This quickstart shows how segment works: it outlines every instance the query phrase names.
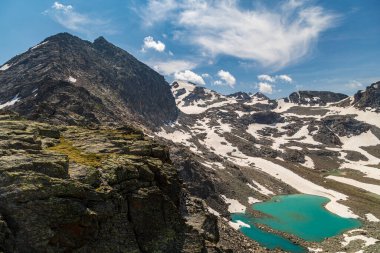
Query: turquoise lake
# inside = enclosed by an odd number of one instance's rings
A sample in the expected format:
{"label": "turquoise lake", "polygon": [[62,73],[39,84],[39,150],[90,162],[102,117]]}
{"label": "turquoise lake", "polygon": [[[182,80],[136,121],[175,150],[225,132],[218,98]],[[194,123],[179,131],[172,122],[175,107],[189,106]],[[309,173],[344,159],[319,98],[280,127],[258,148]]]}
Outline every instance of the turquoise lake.
{"label": "turquoise lake", "polygon": [[255,218],[248,214],[240,213],[232,214],[232,221],[241,221],[249,225],[250,228],[244,227],[240,228],[241,232],[269,249],[280,248],[286,251],[298,253],[307,252],[304,248],[280,236],[266,232],[256,227],[255,224],[264,224],[276,230],[292,234],[307,241],[321,241],[326,238],[340,234],[347,230],[356,228],[361,226],[360,220],[343,218],[326,210],[324,206],[330,199],[313,195],[299,194],[294,195],[288,195],[276,196],[267,202],[257,203],[252,206],[253,209],[261,212],[267,215],[268,217]]}

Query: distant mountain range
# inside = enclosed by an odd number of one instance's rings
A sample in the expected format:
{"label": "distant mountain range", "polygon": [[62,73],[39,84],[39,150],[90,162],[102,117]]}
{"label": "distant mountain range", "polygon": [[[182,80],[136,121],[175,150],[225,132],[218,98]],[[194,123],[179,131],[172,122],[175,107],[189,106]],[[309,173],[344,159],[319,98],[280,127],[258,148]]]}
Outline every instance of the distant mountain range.
{"label": "distant mountain range", "polygon": [[[380,217],[380,81],[351,96],[327,91],[297,91],[282,99],[271,99],[261,93],[252,94],[243,92],[226,95],[186,81],[178,80],[169,85],[162,76],[126,52],[100,37],[92,43],[66,33],[62,33],[50,37],[0,66],[0,151],[2,155],[0,159],[0,200],[7,204],[0,205],[0,250],[7,252],[41,252],[45,249],[57,252],[240,252],[266,252],[267,250],[238,231],[240,225],[229,221],[231,213],[249,210],[251,204],[268,200],[274,195],[300,193],[322,196],[331,200],[326,209],[340,216],[361,219],[367,238],[378,238],[376,219]],[[293,242],[309,248],[320,248],[328,252],[353,251],[356,245],[341,248],[341,235],[312,245],[300,239],[290,237]],[[148,137],[134,127],[141,127]],[[368,251],[378,249],[368,244]],[[69,203],[68,209],[62,209],[65,203]]]}

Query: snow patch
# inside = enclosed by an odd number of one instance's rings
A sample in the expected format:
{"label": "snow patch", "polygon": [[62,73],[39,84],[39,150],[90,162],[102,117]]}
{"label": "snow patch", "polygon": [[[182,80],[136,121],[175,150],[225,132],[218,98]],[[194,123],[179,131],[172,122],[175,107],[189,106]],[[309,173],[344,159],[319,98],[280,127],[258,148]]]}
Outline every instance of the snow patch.
{"label": "snow patch", "polygon": [[279,113],[286,111],[292,107],[296,106],[296,104],[292,103],[285,102],[285,99],[279,99],[278,101],[277,99],[277,104],[278,104],[276,108],[272,111]]}
{"label": "snow patch", "polygon": [[245,115],[249,114],[249,112],[235,111],[233,111],[237,114],[238,114],[239,117],[241,117]]}
{"label": "snow patch", "polygon": [[68,81],[72,83],[76,83],[77,79],[71,76],[69,76]]}
{"label": "snow patch", "polygon": [[255,189],[255,190],[260,192],[262,194],[267,196],[271,195],[275,195],[274,192],[273,192],[261,184],[254,180],[252,180],[253,184],[257,186],[258,187],[251,186],[253,185],[247,184],[247,185],[253,189]]}
{"label": "snow patch", "polygon": [[221,195],[222,198],[226,204],[229,204],[228,209],[229,212],[232,213],[244,213],[246,211],[246,207],[239,202],[238,200],[232,199],[227,198],[225,195]]}
{"label": "snow patch", "polygon": [[370,213],[369,213],[365,214],[365,215],[368,221],[373,222],[379,222],[380,220],[380,219],[377,218],[377,217]]}
{"label": "snow patch", "polygon": [[200,153],[200,152],[194,144],[189,141],[192,137],[193,136],[183,131],[175,130],[177,131],[171,132],[172,133],[166,131],[162,128],[161,127],[161,131],[157,132],[156,135],[163,138],[174,141],[174,142],[183,144],[184,145],[189,148],[192,152],[196,153]]}
{"label": "snow patch", "polygon": [[248,197],[248,203],[251,204],[258,203],[262,201],[252,197]]}
{"label": "snow patch", "polygon": [[380,180],[380,169],[373,168],[367,165],[376,165],[380,163],[380,159],[372,155],[360,147],[367,146],[374,146],[380,144],[380,141],[370,130],[366,132],[356,136],[348,137],[340,137],[340,139],[343,144],[341,149],[355,151],[360,153],[368,158],[368,161],[346,161],[341,164],[340,168],[342,169],[346,168],[360,171],[364,173],[367,177],[375,179]]}
{"label": "snow patch", "polygon": [[13,99],[3,104],[0,104],[0,109],[2,109],[8,106],[14,105],[14,104],[20,100],[19,96],[18,98],[18,93]]}
{"label": "snow patch", "polygon": [[186,114],[200,114],[212,108],[217,108],[222,107],[226,105],[238,103],[236,101],[232,100],[227,100],[225,101],[217,102],[210,105],[206,105],[203,101],[201,102],[193,102],[193,104],[192,105],[184,106],[185,105],[177,104],[177,105],[182,112]]}
{"label": "snow patch", "polygon": [[323,252],[323,249],[319,248],[314,248],[308,247],[309,252],[318,253],[319,252]]}
{"label": "snow patch", "polygon": [[220,217],[220,213],[210,207],[207,207],[208,212],[218,217]]}
{"label": "snow patch", "polygon": [[4,71],[10,68],[12,65],[6,64],[4,64],[0,69],[0,71]]}
{"label": "snow patch", "polygon": [[315,169],[315,165],[313,161],[309,156],[305,156],[305,163],[304,161],[303,165],[308,168]]}
{"label": "snow patch", "polygon": [[342,246],[345,247],[351,242],[353,241],[360,240],[364,242],[364,247],[367,247],[374,244],[380,240],[374,239],[376,238],[369,237],[362,235],[358,235],[350,236],[346,234],[344,234],[344,241],[342,242]]}
{"label": "snow patch", "polygon": [[48,43],[48,41],[44,41],[46,42],[43,42],[39,44],[38,44],[35,46],[30,49],[33,50],[39,47]]}
{"label": "snow patch", "polygon": [[325,178],[331,179],[345,184],[351,185],[369,192],[374,193],[378,195],[380,195],[380,185],[376,185],[367,183],[363,183],[353,179],[337,176],[330,175]]}
{"label": "snow patch", "polygon": [[239,220],[238,220],[235,222],[229,221],[229,225],[236,230],[238,230],[242,227],[245,227],[250,228],[250,225],[247,224]]}
{"label": "snow patch", "polygon": [[302,151],[304,149],[302,147],[294,146],[287,146],[288,149],[298,150]]}

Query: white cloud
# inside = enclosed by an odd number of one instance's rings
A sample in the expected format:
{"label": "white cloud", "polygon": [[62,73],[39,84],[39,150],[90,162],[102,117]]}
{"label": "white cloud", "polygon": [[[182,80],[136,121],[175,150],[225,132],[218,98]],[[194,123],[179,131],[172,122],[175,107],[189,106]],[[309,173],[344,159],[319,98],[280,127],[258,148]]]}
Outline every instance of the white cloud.
{"label": "white cloud", "polygon": [[261,81],[262,81],[273,82],[271,83],[275,82],[275,77],[274,77],[264,74],[260,75],[258,75],[257,78]]}
{"label": "white cloud", "polygon": [[293,81],[291,77],[287,75],[278,75],[277,77],[276,75],[276,79],[291,83]]}
{"label": "white cloud", "polygon": [[157,22],[167,19],[169,17],[173,10],[177,9],[179,6],[179,2],[178,4],[176,0],[149,0],[147,6],[141,10],[143,20],[145,21],[145,25],[150,26]]}
{"label": "white cloud", "polygon": [[144,43],[142,49],[142,51],[145,51],[147,49],[153,49],[159,52],[163,52],[165,49],[165,44],[160,41],[155,41],[153,37],[152,36],[148,36],[144,38]]}
{"label": "white cloud", "polygon": [[211,77],[210,74],[206,73],[204,73],[200,75],[204,78],[210,78]]}
{"label": "white cloud", "polygon": [[73,31],[90,34],[100,32],[110,34],[115,33],[115,30],[109,28],[109,21],[89,16],[85,14],[77,12],[72,5],[65,5],[59,2],[55,2],[49,9],[44,11],[43,14],[48,16],[61,25],[66,28]]}
{"label": "white cloud", "polygon": [[293,81],[291,77],[287,75],[280,75],[275,77],[277,78],[276,79],[291,83]]}
{"label": "white cloud", "polygon": [[346,83],[346,87],[350,88],[351,89],[358,89],[364,86],[363,85],[363,84],[357,81],[353,80],[354,81],[350,81],[347,85]]}
{"label": "white cloud", "polygon": [[242,59],[258,61],[263,66],[278,69],[297,62],[308,55],[321,33],[336,24],[337,16],[317,5],[313,5],[313,1],[303,1],[293,0],[285,1],[276,7],[271,8],[257,7],[251,10],[240,8],[237,0],[206,1],[202,0],[183,1],[166,0],[161,2],[151,0],[148,5],[145,16],[149,17],[148,22],[156,21],[171,20],[182,32],[177,35],[182,40],[198,46],[209,55],[215,56],[220,54],[233,56]]}
{"label": "white cloud", "polygon": [[54,9],[58,10],[62,10],[66,12],[68,12],[72,10],[74,8],[70,5],[68,5],[66,6],[58,2],[54,2],[53,6],[51,7]]}
{"label": "white cloud", "polygon": [[236,80],[234,76],[230,73],[228,71],[220,70],[217,74],[219,78],[223,81],[229,86],[232,88],[233,88],[236,83]]}
{"label": "white cloud", "polygon": [[203,78],[197,74],[189,70],[184,70],[186,71],[177,72],[174,74],[174,78],[178,80],[190,81],[191,82],[202,85],[205,85],[205,82]]}
{"label": "white cloud", "polygon": [[278,90],[274,90],[276,84],[280,83],[284,83],[284,82],[288,83],[292,83],[293,81],[293,79],[288,75],[283,74],[281,75],[277,75],[273,76],[265,74],[261,74],[263,75],[258,75],[257,78],[259,81],[259,82],[256,86],[256,88],[258,88],[260,92],[270,94],[271,94],[275,91],[278,92],[282,91],[280,89]]}
{"label": "white cloud", "polygon": [[193,62],[184,60],[168,60],[170,61],[165,61],[153,62],[148,65],[152,66],[156,71],[164,75],[171,75],[177,72],[180,72],[186,70],[190,70],[194,68],[197,64]]}
{"label": "white cloud", "polygon": [[222,86],[226,84],[224,83],[220,80],[216,80],[216,82],[215,80],[213,84],[218,86]]}
{"label": "white cloud", "polygon": [[264,82],[259,82],[258,85],[259,91],[263,93],[272,94],[273,92],[273,87],[270,83]]}
{"label": "white cloud", "polygon": [[263,75],[258,75],[257,78],[258,80],[271,83],[274,83],[278,81],[286,82],[290,83],[294,81],[293,80],[289,75],[284,75],[286,74],[280,75],[272,76],[265,74],[261,74]]}

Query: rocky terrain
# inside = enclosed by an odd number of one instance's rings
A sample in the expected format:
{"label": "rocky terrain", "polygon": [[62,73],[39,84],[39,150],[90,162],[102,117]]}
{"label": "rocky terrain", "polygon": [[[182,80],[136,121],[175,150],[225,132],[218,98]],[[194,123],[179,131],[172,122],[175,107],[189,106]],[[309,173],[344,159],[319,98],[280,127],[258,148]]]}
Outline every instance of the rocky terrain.
{"label": "rocky terrain", "polygon": [[53,123],[74,124],[114,124],[133,121],[152,126],[175,120],[177,116],[177,109],[168,85],[162,76],[123,50],[106,41],[102,36],[92,43],[66,33],[62,33],[49,37],[26,52],[13,58],[4,64],[0,71],[0,101],[10,102],[9,108],[30,119],[48,121]]}
{"label": "rocky terrain", "polygon": [[230,221],[230,213],[245,212],[262,215],[249,209],[252,204],[270,199],[273,195],[300,193],[317,195],[331,199],[325,208],[341,217],[361,219],[363,225],[361,229],[327,239],[320,243],[311,243],[277,231],[272,231],[308,248],[310,252],[376,252],[380,250],[378,226],[380,219],[380,148],[379,83],[375,83],[351,96],[331,92],[311,91],[297,91],[282,99],[273,100],[261,93],[252,94],[239,92],[227,96],[185,81],[176,81],[169,86],[163,77],[121,49],[114,46],[101,37],[92,43],[65,33],[52,36],[0,66],[0,200],[0,251],[7,252],[262,252],[270,251],[245,236],[238,230],[241,225]]}
{"label": "rocky terrain", "polygon": [[[232,238],[220,238],[218,226],[231,233],[238,233],[226,225],[217,221],[216,217],[208,213],[202,200],[191,197],[183,188],[176,169],[171,163],[167,149],[146,137],[138,130],[126,127],[115,129],[103,128],[91,129],[79,127],[57,127],[47,124],[24,120],[14,115],[0,115],[1,148],[0,167],[0,251],[5,252],[228,252],[229,247],[224,241]],[[246,244],[254,249],[255,245],[246,240]]]}
{"label": "rocky terrain", "polygon": [[285,102],[289,102],[297,104],[310,105],[321,105],[323,106],[329,103],[340,101],[348,97],[348,96],[344,94],[325,91],[297,91],[299,92],[294,92],[289,95]]}
{"label": "rocky terrain", "polygon": [[374,110],[379,113],[380,103],[380,90],[379,88],[380,82],[376,82],[368,87],[363,91],[359,91],[354,95],[354,99],[353,103],[354,103],[356,107],[363,109],[369,108]]}
{"label": "rocky terrain", "polygon": [[[379,88],[376,83],[352,97],[329,92],[299,91],[284,99],[272,100],[260,94],[237,93],[227,96],[215,92],[183,81],[177,81],[172,84],[172,91],[181,112],[176,122],[162,127],[157,135],[162,138],[171,146],[174,161],[180,169],[180,174],[192,195],[205,199],[211,211],[220,217],[226,217],[225,204],[229,213],[247,211],[252,203],[264,201],[277,194],[304,193],[328,197],[331,201],[325,208],[343,217],[359,218],[368,228],[365,232],[368,237],[380,241],[380,236],[374,226],[379,221],[380,211],[380,116],[377,112],[379,107],[376,101]],[[353,252],[354,245],[343,248],[339,241],[343,237],[337,237],[335,243],[325,243],[323,249],[329,252],[345,251]],[[361,248],[366,252],[374,252],[379,249],[379,244]],[[321,249],[320,245],[310,245],[305,242],[298,242],[307,247]]]}

